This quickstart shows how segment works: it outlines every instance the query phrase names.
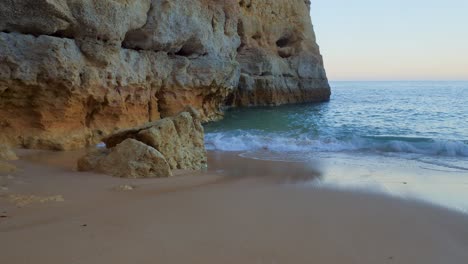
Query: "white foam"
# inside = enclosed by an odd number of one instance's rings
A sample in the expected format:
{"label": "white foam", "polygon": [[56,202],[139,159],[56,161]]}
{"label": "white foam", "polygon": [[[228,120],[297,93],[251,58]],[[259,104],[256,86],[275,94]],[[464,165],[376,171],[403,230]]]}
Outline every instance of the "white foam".
{"label": "white foam", "polygon": [[403,138],[382,139],[376,138],[358,137],[342,140],[330,137],[311,138],[305,135],[296,137],[277,134],[258,133],[243,131],[227,132],[207,133],[206,138],[206,147],[211,150],[232,151],[243,151],[266,150],[277,152],[311,152],[315,151],[326,152],[355,151],[390,153],[409,153],[435,156],[458,157],[468,157],[468,144],[461,141],[435,140],[410,140]]}

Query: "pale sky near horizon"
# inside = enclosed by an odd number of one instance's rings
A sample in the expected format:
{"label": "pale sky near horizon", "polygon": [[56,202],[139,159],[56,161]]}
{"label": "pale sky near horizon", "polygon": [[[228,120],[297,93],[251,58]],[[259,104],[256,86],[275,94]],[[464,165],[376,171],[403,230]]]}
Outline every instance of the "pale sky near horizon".
{"label": "pale sky near horizon", "polygon": [[342,80],[468,80],[468,0],[325,0],[311,0],[311,13],[318,43],[321,49],[329,79],[337,81]]}

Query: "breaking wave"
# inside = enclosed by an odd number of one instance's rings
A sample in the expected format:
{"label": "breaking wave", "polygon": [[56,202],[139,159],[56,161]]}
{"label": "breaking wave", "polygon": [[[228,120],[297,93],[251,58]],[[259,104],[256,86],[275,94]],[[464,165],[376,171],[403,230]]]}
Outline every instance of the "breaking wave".
{"label": "breaking wave", "polygon": [[267,150],[273,152],[339,152],[352,151],[390,153],[401,153],[420,154],[434,156],[457,157],[468,157],[468,141],[457,141],[426,138],[403,137],[381,136],[357,136],[346,138],[325,137],[311,138],[307,136],[290,136],[286,134],[274,133],[258,133],[250,131],[236,130],[225,132],[215,132],[206,134],[206,147],[210,150],[233,151],[244,151]]}

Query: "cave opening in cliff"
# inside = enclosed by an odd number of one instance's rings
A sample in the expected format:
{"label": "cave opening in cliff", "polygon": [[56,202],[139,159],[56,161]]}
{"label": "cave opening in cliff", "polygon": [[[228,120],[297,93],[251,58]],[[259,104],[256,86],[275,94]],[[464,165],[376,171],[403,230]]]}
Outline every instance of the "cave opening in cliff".
{"label": "cave opening in cliff", "polygon": [[277,39],[276,44],[279,48],[283,48],[286,47],[292,43],[290,42],[292,42],[290,37],[288,36],[285,36],[281,37],[278,41]]}

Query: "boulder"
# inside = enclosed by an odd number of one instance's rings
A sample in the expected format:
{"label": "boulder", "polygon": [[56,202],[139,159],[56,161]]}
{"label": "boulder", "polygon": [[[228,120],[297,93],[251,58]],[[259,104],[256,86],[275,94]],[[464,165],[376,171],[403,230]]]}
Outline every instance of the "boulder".
{"label": "boulder", "polygon": [[80,159],[79,170],[86,171],[91,169],[97,172],[123,178],[144,178],[167,177],[173,176],[169,165],[163,155],[155,149],[143,143],[133,139],[126,139],[115,147],[110,150],[109,153],[103,152],[94,152],[86,157]]}
{"label": "boulder", "polygon": [[[206,150],[204,144],[204,131],[200,119],[200,115],[194,108],[187,108],[187,112],[183,112],[173,117],[166,118],[137,127],[118,131],[104,139],[107,149],[100,149],[92,150],[78,161],[78,169],[81,171],[95,171],[120,177],[129,177],[133,178],[146,177],[151,170],[157,171],[148,164],[150,169],[142,165],[145,162],[155,163],[158,168],[164,168],[161,170],[157,170],[159,176],[152,177],[165,177],[170,176],[162,164],[166,164],[169,171],[176,169],[195,170],[206,168],[207,164]],[[153,158],[144,157],[138,163],[133,160],[140,155],[144,148],[150,149]],[[129,164],[137,164],[138,170]],[[117,163],[128,164],[126,165],[116,165]],[[123,171],[123,174],[119,174],[118,171]],[[131,154],[132,151],[136,153]]]}
{"label": "boulder", "polygon": [[6,144],[0,144],[0,160],[4,160],[8,161],[17,160],[18,158],[13,150]]}
{"label": "boulder", "polygon": [[78,171],[91,171],[98,167],[99,162],[106,156],[109,155],[110,151],[109,149],[99,148],[97,149],[93,149],[87,152],[87,154],[79,159],[77,163],[77,167]]}
{"label": "boulder", "polygon": [[148,123],[142,126],[134,128],[119,131],[103,139],[104,142],[108,148],[112,148],[129,138],[135,139],[144,143],[156,149],[163,154],[170,165],[172,169],[183,169],[196,170],[204,168],[207,166],[206,150],[204,144],[204,130],[200,120],[200,114],[193,108],[189,107],[183,112],[173,117],[166,118],[153,122]]}
{"label": "boulder", "polygon": [[181,169],[198,170],[207,167],[206,151],[204,145],[204,132],[202,127],[200,121],[187,112],[183,112],[175,117],[164,119],[147,129],[142,130],[137,134],[136,138],[141,141],[159,150],[167,159],[172,169]]}

